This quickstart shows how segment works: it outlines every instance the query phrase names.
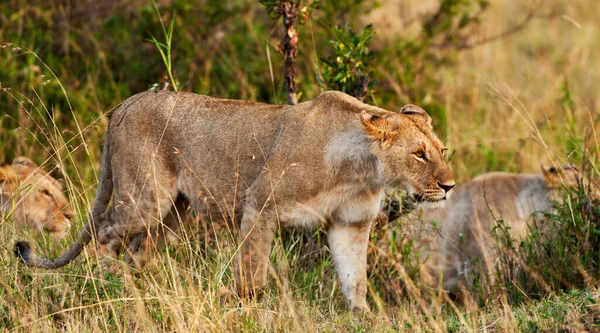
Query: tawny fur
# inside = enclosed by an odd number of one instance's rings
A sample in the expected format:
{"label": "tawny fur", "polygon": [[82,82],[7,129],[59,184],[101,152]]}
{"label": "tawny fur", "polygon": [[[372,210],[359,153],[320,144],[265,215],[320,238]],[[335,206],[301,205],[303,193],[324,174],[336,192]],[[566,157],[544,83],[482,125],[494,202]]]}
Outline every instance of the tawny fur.
{"label": "tawny fur", "polygon": [[41,169],[27,157],[17,157],[11,165],[0,166],[0,210],[6,217],[11,219],[16,227],[26,226],[33,227],[39,231],[49,232],[53,238],[58,239],[65,235],[70,227],[70,219],[73,213],[72,208],[62,191],[62,186],[58,181]]}
{"label": "tawny fur", "polygon": [[576,186],[581,177],[575,168],[567,167],[562,170],[543,167],[540,174],[517,174],[498,172],[484,174],[456,187],[454,195],[447,201],[444,207],[432,209],[418,209],[407,216],[407,223],[412,229],[411,236],[417,240],[425,270],[433,274],[432,284],[442,283],[442,287],[448,291],[457,292],[463,287],[467,287],[475,273],[493,272],[498,256],[496,242],[492,235],[492,230],[496,224],[496,220],[501,220],[508,226],[511,238],[520,241],[525,238],[534,221],[541,222],[544,218],[544,212],[553,212],[553,202],[562,200],[562,196],[557,189],[563,186]]}
{"label": "tawny fur", "polygon": [[[315,227],[324,224],[329,230],[329,242],[349,310],[366,312],[366,251],[371,221],[378,215],[384,188],[403,188],[420,200],[442,201],[455,183],[443,155],[444,147],[432,130],[430,117],[421,109],[411,105],[396,113],[364,104],[341,92],[325,92],[313,100],[292,106],[278,106],[245,101],[217,99],[188,93],[146,92],[129,98],[112,114],[107,135],[98,192],[89,223],[80,240],[66,254],[54,261],[36,257],[25,243],[19,243],[16,252],[31,266],[56,268],[71,261],[95,233],[98,245],[114,256],[123,251],[135,261],[140,261],[148,244],[163,245],[165,229],[176,230],[178,226],[176,215],[183,215],[188,204],[206,217],[227,220],[239,227],[239,254],[236,260],[237,284],[240,293],[244,296],[265,283],[271,242],[277,229],[283,227]],[[113,205],[108,206],[111,192]]]}

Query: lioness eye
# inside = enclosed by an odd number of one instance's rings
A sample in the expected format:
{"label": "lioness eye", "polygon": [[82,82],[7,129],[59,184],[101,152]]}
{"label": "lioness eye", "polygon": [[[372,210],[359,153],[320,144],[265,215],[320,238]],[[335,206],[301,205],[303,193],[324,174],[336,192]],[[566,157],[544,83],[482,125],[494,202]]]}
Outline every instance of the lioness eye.
{"label": "lioness eye", "polygon": [[413,153],[416,157],[420,159],[427,160],[426,156],[424,151],[418,151]]}
{"label": "lioness eye", "polygon": [[49,197],[50,194],[48,190],[49,189],[44,188],[40,190],[42,191],[41,192],[45,195],[48,195]]}

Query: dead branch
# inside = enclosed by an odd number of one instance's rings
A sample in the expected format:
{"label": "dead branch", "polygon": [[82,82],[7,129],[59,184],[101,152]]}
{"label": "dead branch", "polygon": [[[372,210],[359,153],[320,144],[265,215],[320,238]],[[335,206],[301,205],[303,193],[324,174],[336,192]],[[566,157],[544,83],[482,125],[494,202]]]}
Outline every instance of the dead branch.
{"label": "dead branch", "polygon": [[298,34],[295,28],[297,21],[298,5],[292,1],[284,0],[280,4],[279,10],[283,18],[284,30],[284,34],[280,48],[283,52],[285,61],[284,79],[287,93],[287,103],[294,105],[298,103],[296,89],[296,84],[295,80],[296,74],[296,67]]}
{"label": "dead branch", "polygon": [[529,11],[527,15],[523,21],[501,33],[481,39],[472,43],[466,42],[462,44],[457,46],[457,49],[461,50],[474,48],[474,47],[489,43],[508,37],[517,33],[524,29],[531,21],[535,16],[534,10]]}

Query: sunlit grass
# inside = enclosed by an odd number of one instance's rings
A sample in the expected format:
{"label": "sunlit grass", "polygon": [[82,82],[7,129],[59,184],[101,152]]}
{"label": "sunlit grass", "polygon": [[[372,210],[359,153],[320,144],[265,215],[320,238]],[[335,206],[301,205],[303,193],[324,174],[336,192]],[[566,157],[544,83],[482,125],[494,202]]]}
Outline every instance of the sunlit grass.
{"label": "sunlit grass", "polygon": [[[344,332],[433,331],[473,332],[494,331],[597,330],[600,316],[599,295],[595,281],[573,290],[552,289],[536,295],[501,285],[474,291],[460,302],[421,281],[418,265],[412,265],[419,239],[411,239],[405,226],[380,222],[372,231],[368,262],[369,286],[368,301],[373,313],[354,317],[346,312],[339,284],[325,241],[325,232],[283,232],[276,239],[271,257],[268,284],[255,299],[240,299],[236,294],[231,262],[236,251],[235,236],[222,224],[193,219],[180,233],[181,239],[162,250],[146,268],[140,269],[115,260],[102,260],[84,252],[78,260],[57,272],[26,268],[11,254],[14,241],[28,239],[39,253],[53,257],[65,250],[82,229],[94,195],[108,111],[130,93],[123,82],[137,81],[142,90],[161,78],[138,78],[129,73],[111,73],[106,58],[112,47],[98,43],[93,45],[100,60],[87,62],[87,79],[78,78],[54,58],[52,66],[44,66],[37,54],[10,47],[2,48],[2,107],[10,111],[10,118],[0,110],[0,161],[8,161],[19,154],[29,156],[62,181],[78,216],[67,238],[56,243],[32,230],[17,230],[5,219],[0,225],[0,325],[0,330],[31,331],[306,331]],[[450,163],[457,180],[463,181],[485,171],[537,172],[540,163],[580,163],[582,152],[599,152],[597,142],[599,97],[598,16],[587,0],[567,3],[557,1],[544,2],[539,14],[562,13],[556,16],[544,15],[521,34],[462,53],[455,68],[439,72],[445,79],[441,90],[447,110],[446,142],[454,152]],[[169,58],[168,80],[189,76],[200,81],[201,92],[262,100],[276,100],[278,59],[275,52],[264,51],[264,39],[258,47],[246,42],[267,29],[264,25],[234,31],[232,39],[207,36],[211,43],[198,43],[180,15],[164,32],[169,42],[177,32],[175,43],[184,43],[193,51],[162,49],[181,57],[191,52],[197,57],[184,63]],[[494,6],[484,30],[500,31],[523,10],[521,2],[507,1]],[[161,66],[159,52],[149,58],[141,45],[134,44],[149,66]],[[393,32],[377,26],[384,21],[375,18],[377,39],[394,38]],[[429,4],[416,1],[408,2],[409,12],[417,14]],[[384,14],[395,13],[394,1],[382,1]],[[318,93],[318,86],[300,85],[307,97]],[[261,16],[250,10],[238,21],[251,22]],[[262,95],[256,84],[260,75],[270,96]],[[73,54],[84,60],[86,54],[72,45]],[[261,55],[255,63],[247,61],[254,51]],[[598,174],[596,162],[591,164],[594,176]],[[219,56],[209,57],[208,50],[218,52]],[[217,73],[228,80],[214,80]],[[383,61],[398,61],[384,56]],[[150,6],[150,15],[157,15]]]}

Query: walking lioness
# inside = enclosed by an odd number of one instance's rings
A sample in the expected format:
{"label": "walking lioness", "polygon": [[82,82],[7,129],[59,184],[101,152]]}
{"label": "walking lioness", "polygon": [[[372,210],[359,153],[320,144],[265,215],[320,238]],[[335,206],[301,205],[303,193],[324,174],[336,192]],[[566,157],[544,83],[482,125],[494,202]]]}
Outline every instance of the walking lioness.
{"label": "walking lioness", "polygon": [[[281,227],[316,227],[323,224],[327,227],[330,248],[340,279],[348,308],[353,311],[367,311],[366,255],[371,221],[378,215],[385,188],[402,188],[418,201],[438,201],[444,199],[455,184],[444,157],[445,148],[432,130],[430,117],[419,107],[409,104],[396,113],[364,104],[341,92],[325,92],[313,100],[293,106],[270,105],[246,101],[218,99],[189,93],[163,92],[145,92],[129,98],[112,114],[105,143],[98,190],[89,221],[77,242],[61,257],[53,261],[36,256],[25,242],[17,242],[16,253],[31,267],[58,268],[73,260],[94,235],[98,244],[114,255],[125,249],[127,253],[134,253],[150,244],[163,245],[164,226],[175,230],[178,223],[171,217],[180,213],[190,204],[198,212],[232,221],[239,225],[239,254],[237,258],[237,287],[242,296],[265,283],[270,249],[276,230]],[[113,203],[107,213],[111,194]]]}
{"label": "walking lioness", "polygon": [[[469,287],[473,279],[481,274],[493,274],[498,262],[500,248],[493,231],[497,226],[504,227],[510,238],[519,242],[525,239],[532,227],[543,233],[546,220],[545,213],[554,213],[554,202],[562,202],[563,197],[560,188],[577,188],[581,183],[594,199],[600,198],[599,193],[595,185],[591,183],[574,167],[567,165],[560,169],[542,166],[542,173],[518,174],[502,172],[493,172],[480,175],[469,181],[456,187],[455,193],[444,207],[432,209],[418,209],[410,214],[408,224],[417,229],[421,226],[424,230],[413,235],[420,240],[422,247],[420,252],[425,260],[425,268],[433,273],[434,283],[442,282],[442,288],[452,292],[458,292],[463,287]],[[503,220],[500,225],[497,220]],[[432,229],[432,224],[438,227]],[[424,240],[430,241],[427,245]]]}

